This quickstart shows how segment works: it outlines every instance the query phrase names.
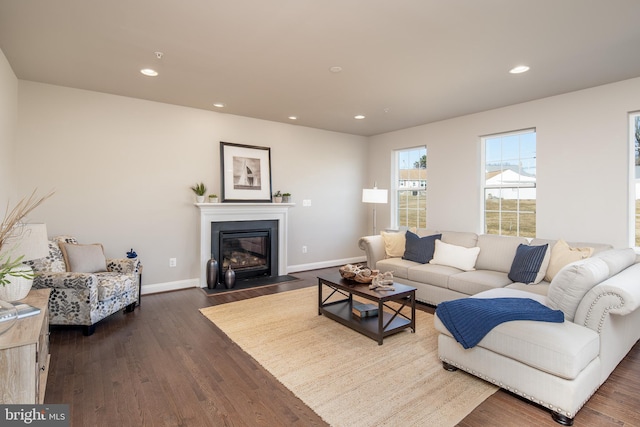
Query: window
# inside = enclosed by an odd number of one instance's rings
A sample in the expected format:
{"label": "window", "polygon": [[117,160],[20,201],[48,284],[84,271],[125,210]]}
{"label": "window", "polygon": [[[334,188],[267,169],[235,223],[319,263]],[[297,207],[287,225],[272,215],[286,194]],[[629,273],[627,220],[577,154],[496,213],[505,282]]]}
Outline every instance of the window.
{"label": "window", "polygon": [[630,187],[631,191],[630,197],[631,203],[632,220],[634,224],[629,228],[632,230],[631,245],[636,247],[640,247],[640,112],[636,112],[629,115],[629,137],[630,147],[632,151],[631,160],[631,183]]}
{"label": "window", "polygon": [[483,196],[483,227],[485,233],[492,234],[531,237],[535,237],[536,233],[536,134],[535,129],[517,132],[507,133],[488,136],[482,138],[484,184],[482,188]]}
{"label": "window", "polygon": [[406,149],[395,151],[394,168],[394,187],[392,204],[393,202],[396,209],[393,209],[394,214],[392,220],[396,228],[403,227],[407,227],[426,228],[426,199],[427,177],[426,166],[427,168],[427,152],[426,147],[415,147],[417,148]]}

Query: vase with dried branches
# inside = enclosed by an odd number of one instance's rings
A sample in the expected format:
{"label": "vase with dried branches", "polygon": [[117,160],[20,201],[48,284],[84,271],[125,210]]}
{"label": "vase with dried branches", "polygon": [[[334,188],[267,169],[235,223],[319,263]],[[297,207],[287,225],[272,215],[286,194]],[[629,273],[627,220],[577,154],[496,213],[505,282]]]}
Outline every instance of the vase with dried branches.
{"label": "vase with dried branches", "polygon": [[33,271],[29,268],[22,268],[23,255],[12,253],[15,252],[11,246],[11,241],[17,237],[22,231],[23,219],[31,212],[39,206],[47,199],[53,195],[53,191],[41,197],[36,196],[37,190],[34,190],[31,195],[20,200],[11,210],[8,202],[7,205],[4,218],[0,224],[0,286],[3,287],[8,285],[12,282],[12,278],[33,280]]}

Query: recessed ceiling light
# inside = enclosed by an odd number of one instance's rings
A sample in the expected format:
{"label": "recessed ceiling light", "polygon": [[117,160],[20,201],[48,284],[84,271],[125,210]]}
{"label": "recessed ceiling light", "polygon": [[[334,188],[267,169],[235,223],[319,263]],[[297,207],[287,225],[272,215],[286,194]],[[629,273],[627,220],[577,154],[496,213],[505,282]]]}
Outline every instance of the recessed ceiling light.
{"label": "recessed ceiling light", "polygon": [[516,74],[523,73],[529,70],[530,69],[528,66],[524,65],[520,65],[513,68],[509,71],[512,74]]}
{"label": "recessed ceiling light", "polygon": [[144,68],[146,69],[141,69],[140,71],[143,75],[153,77],[158,76],[158,72],[155,70],[148,68]]}
{"label": "recessed ceiling light", "polygon": [[357,115],[353,117],[356,118],[354,119],[361,120],[365,118],[365,116],[363,115]]}
{"label": "recessed ceiling light", "polygon": [[288,118],[291,120],[297,120],[297,116],[289,116]]}
{"label": "recessed ceiling light", "polygon": [[213,103],[213,106],[219,108],[224,108],[226,105],[225,104],[220,102],[215,102],[217,103]]}
{"label": "recessed ceiling light", "polygon": [[338,73],[342,71],[342,67],[338,66],[331,66],[329,70],[333,73]]}

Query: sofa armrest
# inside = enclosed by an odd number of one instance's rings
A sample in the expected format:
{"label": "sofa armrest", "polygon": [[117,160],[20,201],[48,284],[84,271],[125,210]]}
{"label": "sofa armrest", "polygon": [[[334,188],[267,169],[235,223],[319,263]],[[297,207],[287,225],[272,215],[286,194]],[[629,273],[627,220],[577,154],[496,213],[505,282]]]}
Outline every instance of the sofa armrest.
{"label": "sofa armrest", "polygon": [[365,251],[366,256],[367,260],[367,266],[372,269],[376,269],[376,263],[386,257],[384,241],[382,235],[372,235],[370,236],[366,236],[359,239],[359,248]]}
{"label": "sofa armrest", "polygon": [[141,264],[138,258],[121,258],[117,259],[107,259],[107,270],[110,272],[116,272],[124,274],[138,274],[140,270]]}
{"label": "sofa armrest", "polygon": [[50,288],[57,289],[69,289],[84,290],[93,288],[97,290],[98,281],[95,274],[85,273],[63,272],[45,272],[43,273],[37,273],[34,278],[32,287],[38,289]]}
{"label": "sofa armrest", "polygon": [[609,314],[626,315],[640,308],[640,264],[636,263],[617,274],[607,279],[595,286],[585,294],[577,309],[574,322],[588,327],[600,333],[606,318]]}

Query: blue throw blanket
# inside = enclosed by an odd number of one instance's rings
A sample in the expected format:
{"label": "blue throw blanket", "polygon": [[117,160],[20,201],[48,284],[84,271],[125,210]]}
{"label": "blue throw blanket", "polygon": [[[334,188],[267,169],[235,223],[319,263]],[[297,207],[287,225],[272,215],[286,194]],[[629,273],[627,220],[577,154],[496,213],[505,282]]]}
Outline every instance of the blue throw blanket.
{"label": "blue throw blanket", "polygon": [[478,298],[466,298],[457,300],[442,302],[437,306],[436,313],[442,322],[455,338],[465,349],[473,347],[488,333],[496,326],[504,322],[516,320],[529,320],[562,323],[564,319],[563,311],[551,309],[532,299],[526,298],[494,298],[490,299]]}

